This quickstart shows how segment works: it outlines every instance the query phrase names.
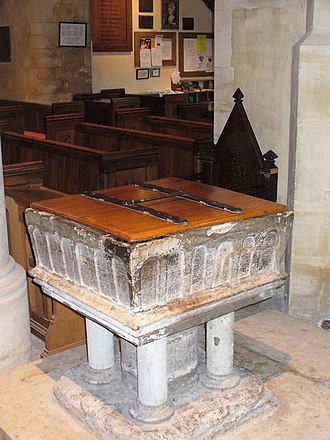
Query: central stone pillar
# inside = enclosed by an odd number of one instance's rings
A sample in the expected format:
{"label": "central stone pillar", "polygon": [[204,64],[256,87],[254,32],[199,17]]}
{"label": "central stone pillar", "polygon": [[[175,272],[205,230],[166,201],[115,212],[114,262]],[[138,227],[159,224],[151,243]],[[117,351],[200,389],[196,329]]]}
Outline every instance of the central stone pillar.
{"label": "central stone pillar", "polygon": [[31,357],[31,346],[26,278],[26,274],[23,268],[17,264],[9,254],[4,189],[1,149],[1,141],[0,144],[0,332],[1,336],[0,341],[0,370],[4,370],[30,361]]}

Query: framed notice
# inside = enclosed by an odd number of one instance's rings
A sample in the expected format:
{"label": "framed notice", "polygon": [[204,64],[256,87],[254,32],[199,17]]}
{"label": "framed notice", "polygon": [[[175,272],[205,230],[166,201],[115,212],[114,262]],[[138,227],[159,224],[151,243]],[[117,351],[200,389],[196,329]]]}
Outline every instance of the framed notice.
{"label": "framed notice", "polygon": [[128,52],[132,51],[132,0],[90,0],[91,22],[91,35],[93,52]]}
{"label": "framed notice", "polygon": [[86,23],[63,22],[59,22],[59,47],[86,47],[87,27]]}
{"label": "framed notice", "polygon": [[145,79],[149,79],[149,69],[137,69],[136,72],[136,79],[139,80]]}
{"label": "framed notice", "polygon": [[214,76],[214,35],[210,33],[205,34],[203,33],[179,33],[179,69],[181,77],[198,76]]}

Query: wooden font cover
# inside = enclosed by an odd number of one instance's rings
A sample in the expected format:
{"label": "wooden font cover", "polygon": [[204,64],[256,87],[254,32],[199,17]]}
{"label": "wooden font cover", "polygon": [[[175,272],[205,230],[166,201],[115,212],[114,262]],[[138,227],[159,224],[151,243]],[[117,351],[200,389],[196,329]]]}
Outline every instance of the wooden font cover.
{"label": "wooden font cover", "polygon": [[143,241],[183,231],[235,221],[286,211],[288,207],[280,204],[234,192],[217,187],[176,178],[167,178],[153,181],[147,183],[185,192],[214,201],[216,201],[242,209],[243,213],[235,213],[217,209],[203,204],[173,196],[164,197],[161,193],[139,188],[133,185],[129,185],[97,191],[98,194],[123,200],[137,200],[152,198],[152,201],[140,203],[146,206],[187,220],[187,225],[177,224],[110,203],[79,195],[70,196],[32,203],[32,208],[52,213],[79,223],[99,230],[128,242]]}

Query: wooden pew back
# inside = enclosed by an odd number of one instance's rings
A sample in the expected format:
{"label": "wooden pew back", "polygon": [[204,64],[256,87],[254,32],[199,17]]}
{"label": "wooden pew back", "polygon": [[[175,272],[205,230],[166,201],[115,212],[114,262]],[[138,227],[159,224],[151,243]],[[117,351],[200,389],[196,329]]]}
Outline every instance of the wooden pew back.
{"label": "wooden pew back", "polygon": [[52,103],[51,106],[52,114],[55,115],[63,114],[80,113],[84,114],[84,102],[82,101],[71,101],[69,102],[64,102]]}
{"label": "wooden pew back", "polygon": [[24,133],[24,110],[23,106],[19,105],[10,105],[6,106],[0,106],[0,119],[3,128],[5,126],[8,130],[19,133]]}
{"label": "wooden pew back", "polygon": [[145,181],[154,179],[158,177],[158,150],[149,148],[142,151],[128,151],[117,153],[110,153],[106,151],[49,140],[28,137],[23,135],[7,132],[2,132],[3,164],[42,160],[45,168],[45,186],[60,191],[70,194],[78,193],[87,190],[95,190],[125,184],[131,179]]}
{"label": "wooden pew back", "polygon": [[210,110],[209,107],[210,106],[208,102],[195,102],[197,103],[185,104],[178,104],[178,117],[181,119],[193,120],[203,122],[213,122],[213,110]]}
{"label": "wooden pew back", "polygon": [[77,123],[84,121],[84,113],[74,113],[72,114],[62,114],[52,115],[46,116],[46,138],[52,140],[74,144],[75,127]]}
{"label": "wooden pew back", "polygon": [[145,129],[157,133],[165,133],[177,136],[191,137],[197,140],[213,140],[213,124],[208,122],[202,122],[190,120],[183,120],[175,118],[171,118],[158,116],[147,116],[145,119]]}
{"label": "wooden pew back", "polygon": [[199,141],[191,138],[169,135],[161,133],[153,133],[145,131],[128,129],[118,127],[102,126],[97,124],[85,123],[78,123],[76,127],[75,143],[89,147],[101,148],[108,151],[125,151],[129,149],[136,149],[150,147],[158,148],[160,156],[159,173],[159,178],[172,176],[186,178],[196,178],[196,175],[201,171],[198,156],[199,149],[210,143],[209,141]]}
{"label": "wooden pew back", "polygon": [[104,99],[109,99],[113,98],[124,97],[126,93],[125,90],[125,88],[115,88],[113,89],[102,89],[100,92],[101,98]]}
{"label": "wooden pew back", "polygon": [[139,107],[137,108],[120,108],[116,110],[114,115],[115,121],[115,126],[123,128],[128,128],[136,130],[147,130],[146,124],[144,119],[151,114],[149,107]]}
{"label": "wooden pew back", "polygon": [[32,132],[45,133],[45,117],[52,113],[51,105],[20,101],[0,100],[0,106],[7,105],[18,105],[23,107],[24,111],[24,130]]}

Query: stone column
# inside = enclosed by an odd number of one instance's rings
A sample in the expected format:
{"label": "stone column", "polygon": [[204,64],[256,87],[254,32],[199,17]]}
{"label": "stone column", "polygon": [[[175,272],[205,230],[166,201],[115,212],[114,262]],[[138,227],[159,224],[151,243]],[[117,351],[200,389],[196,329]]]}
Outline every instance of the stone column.
{"label": "stone column", "polygon": [[292,116],[292,130],[296,137],[291,141],[294,146],[291,159],[292,169],[290,186],[293,194],[289,207],[294,209],[294,219],[292,233],[289,302],[289,314],[317,322],[330,317],[330,297],[329,293],[330,277],[329,263],[330,259],[330,232],[329,223],[330,201],[330,175],[329,171],[330,151],[330,109],[329,105],[330,95],[330,4],[328,0],[316,0],[310,3],[310,11],[308,15],[308,35],[295,48],[297,69],[295,81],[297,85],[296,95],[296,120]]}
{"label": "stone column", "polygon": [[173,406],[167,400],[168,396],[167,369],[167,337],[161,339],[139,347],[137,349],[138,388],[138,400],[130,411],[131,415],[135,418],[144,422],[153,423],[159,422],[167,419],[173,414],[174,410]]}
{"label": "stone column", "polygon": [[87,348],[88,356],[88,364],[82,374],[83,379],[89,383],[96,384],[104,384],[110,382],[116,378],[114,344],[114,336],[112,332],[87,318],[86,319]]}
{"label": "stone column", "polygon": [[200,379],[203,384],[210,388],[217,388],[226,389],[234,387],[239,383],[240,379],[238,375],[234,373],[233,368],[234,331],[234,311],[228,314],[207,322],[206,345],[206,371],[200,375]]}
{"label": "stone column", "polygon": [[1,150],[1,141],[0,144],[0,332],[1,336],[0,341],[0,370],[4,370],[30,361],[31,357],[31,343],[29,319],[28,302],[26,278],[26,274],[23,268],[15,262],[13,258],[9,255],[4,190],[3,174]]}

